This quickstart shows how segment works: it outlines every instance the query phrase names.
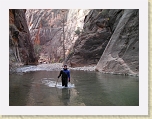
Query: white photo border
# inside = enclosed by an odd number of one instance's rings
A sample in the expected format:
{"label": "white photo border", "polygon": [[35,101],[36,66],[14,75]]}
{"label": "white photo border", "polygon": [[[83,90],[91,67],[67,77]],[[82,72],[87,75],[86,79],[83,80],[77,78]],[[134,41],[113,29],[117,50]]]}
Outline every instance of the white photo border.
{"label": "white photo border", "polygon": [[[3,0],[1,1],[0,2],[0,12],[1,16],[0,20],[1,26],[0,31],[1,45],[0,49],[1,48],[0,52],[2,57],[4,58],[0,58],[1,67],[0,74],[1,78],[0,89],[0,115],[148,115],[148,1],[144,0],[87,0],[89,1],[81,0],[39,0],[35,1],[29,0]],[[9,25],[9,9],[139,9],[139,106],[67,106],[69,107],[63,106],[9,106],[9,50],[9,29],[8,31]]]}

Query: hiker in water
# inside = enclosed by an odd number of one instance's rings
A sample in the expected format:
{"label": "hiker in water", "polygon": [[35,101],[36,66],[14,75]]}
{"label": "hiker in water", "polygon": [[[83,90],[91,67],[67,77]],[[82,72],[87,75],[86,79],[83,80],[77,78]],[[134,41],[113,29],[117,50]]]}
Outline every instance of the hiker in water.
{"label": "hiker in water", "polygon": [[67,68],[67,64],[66,66],[65,64],[63,70],[61,70],[59,75],[58,78],[62,75],[62,86],[63,86],[67,87],[68,85],[68,80],[70,83],[70,72]]}

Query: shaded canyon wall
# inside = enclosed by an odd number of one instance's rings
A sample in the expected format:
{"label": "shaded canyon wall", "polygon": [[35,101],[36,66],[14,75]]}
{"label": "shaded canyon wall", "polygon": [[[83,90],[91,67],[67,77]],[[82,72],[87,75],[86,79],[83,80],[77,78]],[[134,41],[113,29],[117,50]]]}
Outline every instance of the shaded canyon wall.
{"label": "shaded canyon wall", "polygon": [[107,46],[97,65],[96,70],[101,71],[99,72],[118,74],[131,75],[138,76],[139,74],[139,10],[133,10],[129,9],[131,10],[124,10],[123,14],[119,20],[119,21],[113,33]]}
{"label": "shaded canyon wall", "polygon": [[104,73],[108,73],[130,75],[134,75],[138,76],[139,70],[139,10],[133,9],[135,10],[111,9],[98,10],[94,9],[96,10],[91,10],[85,17],[84,22],[83,31],[79,36],[75,43],[75,44],[73,48],[73,53],[69,59],[69,64],[73,67],[82,66],[93,65],[97,65],[96,70]]}
{"label": "shaded canyon wall", "polygon": [[9,9],[9,59],[10,69],[15,63],[28,64],[35,64],[37,62],[36,59],[34,52],[32,43],[31,42],[30,35],[26,20],[25,14],[26,10],[22,9]]}
{"label": "shaded canyon wall", "polygon": [[69,58],[69,61],[72,67],[88,65],[95,65],[97,64],[105,49],[113,32],[119,20],[123,13],[123,10],[116,10],[118,9],[113,10],[109,10],[105,9],[106,10],[98,9],[93,9],[95,10],[91,10],[85,17],[84,22],[83,31],[80,35],[74,46],[73,54],[72,57]]}

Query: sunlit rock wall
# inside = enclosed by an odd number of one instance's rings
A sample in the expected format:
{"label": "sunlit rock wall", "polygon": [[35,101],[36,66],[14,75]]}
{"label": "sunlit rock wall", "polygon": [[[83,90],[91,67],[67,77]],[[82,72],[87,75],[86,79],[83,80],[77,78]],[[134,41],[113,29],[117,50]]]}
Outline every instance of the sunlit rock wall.
{"label": "sunlit rock wall", "polygon": [[74,33],[77,29],[78,27],[81,31],[82,30],[85,16],[89,11],[90,10],[73,9],[69,10],[65,9],[64,10],[60,9],[44,9],[46,10],[38,9],[30,9],[26,11],[26,16],[28,25],[31,35],[32,42],[34,46],[35,50],[40,49],[39,51],[40,59],[43,62],[53,62],[62,62],[63,60],[63,25],[62,21],[64,18],[65,43],[65,50],[66,58],[72,50],[73,46],[73,45],[78,37],[78,35]]}

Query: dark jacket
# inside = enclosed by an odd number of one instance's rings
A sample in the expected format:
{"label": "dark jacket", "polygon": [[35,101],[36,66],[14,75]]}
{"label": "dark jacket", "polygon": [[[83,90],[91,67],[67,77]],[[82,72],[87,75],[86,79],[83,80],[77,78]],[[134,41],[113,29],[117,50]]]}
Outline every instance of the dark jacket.
{"label": "dark jacket", "polygon": [[59,75],[58,78],[62,75],[62,78],[69,78],[70,80],[70,71],[68,69],[65,69],[61,70]]}

